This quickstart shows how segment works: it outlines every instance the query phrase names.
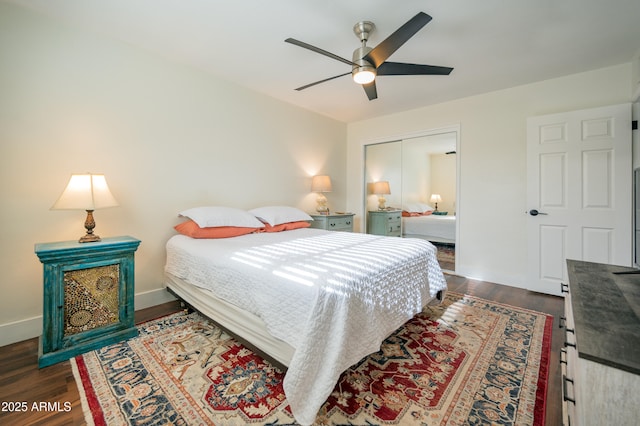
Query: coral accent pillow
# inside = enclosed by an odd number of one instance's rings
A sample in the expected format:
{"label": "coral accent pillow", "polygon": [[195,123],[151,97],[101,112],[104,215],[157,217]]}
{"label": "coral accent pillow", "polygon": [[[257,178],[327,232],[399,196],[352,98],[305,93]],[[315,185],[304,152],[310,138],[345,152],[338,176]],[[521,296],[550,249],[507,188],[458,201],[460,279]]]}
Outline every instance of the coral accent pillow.
{"label": "coral accent pillow", "polygon": [[249,234],[262,229],[263,228],[225,226],[200,228],[194,220],[188,220],[174,227],[180,234],[188,236],[192,238],[205,239],[227,238]]}
{"label": "coral accent pillow", "polygon": [[402,216],[405,217],[409,217],[426,216],[430,215],[434,212],[430,211],[427,211],[422,213],[412,212],[402,211]]}
{"label": "coral accent pillow", "polygon": [[305,221],[298,221],[292,222],[284,223],[272,226],[267,223],[265,225],[264,232],[280,232],[290,230],[305,228],[310,227],[310,223]]}
{"label": "coral accent pillow", "polygon": [[422,214],[428,211],[432,211],[435,209],[434,208],[427,204],[419,203],[406,203],[408,204],[404,204],[402,210],[407,212],[410,213],[417,213]]}

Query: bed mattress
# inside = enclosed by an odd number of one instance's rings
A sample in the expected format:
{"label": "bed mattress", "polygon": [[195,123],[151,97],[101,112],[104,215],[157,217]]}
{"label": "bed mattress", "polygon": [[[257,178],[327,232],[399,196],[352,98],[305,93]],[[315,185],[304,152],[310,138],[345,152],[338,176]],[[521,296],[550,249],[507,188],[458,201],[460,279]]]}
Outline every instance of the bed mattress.
{"label": "bed mattress", "polygon": [[261,319],[269,333],[294,349],[284,381],[284,389],[296,420],[303,424],[312,424],[318,410],[332,390],[342,371],[368,354],[377,351],[383,339],[418,312],[441,291],[446,289],[446,283],[437,261],[434,247],[427,241],[328,231],[307,228],[276,233],[259,233],[224,239],[194,239],[180,235],[172,237],[167,244],[166,273],[213,293],[219,298]]}

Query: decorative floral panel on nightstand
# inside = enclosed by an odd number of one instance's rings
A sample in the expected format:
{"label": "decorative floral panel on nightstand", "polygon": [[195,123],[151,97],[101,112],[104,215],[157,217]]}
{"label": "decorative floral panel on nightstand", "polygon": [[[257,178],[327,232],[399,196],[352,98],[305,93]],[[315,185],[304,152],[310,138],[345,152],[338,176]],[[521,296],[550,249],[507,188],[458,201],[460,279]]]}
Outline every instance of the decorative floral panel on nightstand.
{"label": "decorative floral panel on nightstand", "polygon": [[64,336],[66,336],[116,323],[119,321],[119,291],[120,269],[119,264],[70,271],[64,272]]}

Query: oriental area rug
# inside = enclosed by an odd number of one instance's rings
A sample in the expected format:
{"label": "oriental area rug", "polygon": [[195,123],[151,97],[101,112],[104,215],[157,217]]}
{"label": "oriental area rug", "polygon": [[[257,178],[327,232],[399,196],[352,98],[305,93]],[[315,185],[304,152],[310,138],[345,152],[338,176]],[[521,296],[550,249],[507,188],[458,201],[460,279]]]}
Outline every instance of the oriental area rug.
{"label": "oriental area rug", "polygon": [[[344,372],[316,418],[316,425],[544,425],[544,418],[552,319],[549,315],[449,292],[441,306],[426,308],[385,340],[379,352],[370,355]],[[138,325],[140,335],[135,338],[72,358],[72,366],[79,389],[87,423],[98,425],[295,425],[282,386],[284,373],[240,344],[200,314],[183,312]]]}
{"label": "oriental area rug", "polygon": [[455,244],[445,243],[431,242],[437,249],[437,258],[440,265],[443,270],[455,271]]}

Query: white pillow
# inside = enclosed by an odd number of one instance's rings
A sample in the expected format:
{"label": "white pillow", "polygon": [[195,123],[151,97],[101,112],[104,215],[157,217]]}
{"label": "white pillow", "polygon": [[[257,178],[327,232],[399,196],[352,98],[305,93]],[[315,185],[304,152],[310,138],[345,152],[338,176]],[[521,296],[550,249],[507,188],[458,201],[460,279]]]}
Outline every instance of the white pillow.
{"label": "white pillow", "polygon": [[410,213],[423,213],[428,211],[432,211],[435,209],[429,205],[422,203],[407,203],[403,205],[403,210]]}
{"label": "white pillow", "polygon": [[300,221],[311,221],[314,219],[306,213],[294,207],[282,206],[266,206],[249,210],[249,212],[262,221],[273,226],[285,223]]}
{"label": "white pillow", "polygon": [[418,203],[418,207],[419,207],[421,213],[423,213],[429,211],[433,211],[434,209],[433,207],[427,204],[422,203]]}
{"label": "white pillow", "polygon": [[255,216],[243,210],[229,207],[209,206],[193,208],[180,212],[179,216],[187,217],[195,222],[200,228],[225,226],[240,227],[250,227],[259,228],[264,227],[264,224],[257,220]]}

